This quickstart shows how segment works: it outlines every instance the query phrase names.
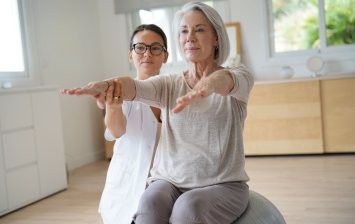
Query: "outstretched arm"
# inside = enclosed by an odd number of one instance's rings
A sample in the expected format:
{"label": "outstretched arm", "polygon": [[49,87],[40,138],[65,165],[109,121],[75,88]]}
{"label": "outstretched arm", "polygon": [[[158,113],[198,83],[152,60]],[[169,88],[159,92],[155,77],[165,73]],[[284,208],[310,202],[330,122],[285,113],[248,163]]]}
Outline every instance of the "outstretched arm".
{"label": "outstretched arm", "polygon": [[171,111],[177,113],[183,110],[183,109],[194,101],[207,97],[213,93],[219,94],[226,97],[234,87],[234,82],[229,70],[225,69],[221,69],[216,71],[210,75],[200,80],[195,86],[192,91],[181,97],[177,98],[177,106]]}
{"label": "outstretched arm", "polygon": [[70,95],[74,95],[78,96],[83,95],[90,96],[96,99],[97,104],[100,109],[104,109],[105,107],[105,98],[106,92],[108,89],[112,80],[108,80],[106,81],[101,81],[91,82],[86,85],[82,87],[67,89],[62,89],[61,92],[63,94]]}
{"label": "outstretched arm", "polygon": [[63,94],[70,95],[83,96],[81,95],[93,97],[96,100],[97,104],[100,109],[105,109],[105,102],[106,92],[111,85],[114,85],[115,93],[120,94],[123,100],[133,100],[136,93],[135,89],[135,85],[133,79],[129,77],[121,77],[119,78],[106,80],[104,81],[91,82],[86,85],[82,87],[69,89],[62,89],[61,92]]}

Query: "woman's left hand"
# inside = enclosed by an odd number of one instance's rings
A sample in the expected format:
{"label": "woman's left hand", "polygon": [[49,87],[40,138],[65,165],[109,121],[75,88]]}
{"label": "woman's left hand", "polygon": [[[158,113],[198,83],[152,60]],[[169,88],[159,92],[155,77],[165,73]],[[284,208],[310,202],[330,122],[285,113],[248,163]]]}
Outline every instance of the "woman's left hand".
{"label": "woman's left hand", "polygon": [[123,100],[121,96],[121,86],[119,81],[117,80],[113,80],[113,84],[110,84],[109,87],[106,92],[105,102],[106,104],[106,109],[114,109],[119,108],[122,106]]}
{"label": "woman's left hand", "polygon": [[213,84],[212,79],[211,77],[205,77],[207,78],[202,78],[194,87],[192,90],[185,95],[177,99],[177,105],[171,110],[175,113],[181,112],[184,108],[192,103],[192,102],[197,101],[209,96],[214,92],[214,88]]}

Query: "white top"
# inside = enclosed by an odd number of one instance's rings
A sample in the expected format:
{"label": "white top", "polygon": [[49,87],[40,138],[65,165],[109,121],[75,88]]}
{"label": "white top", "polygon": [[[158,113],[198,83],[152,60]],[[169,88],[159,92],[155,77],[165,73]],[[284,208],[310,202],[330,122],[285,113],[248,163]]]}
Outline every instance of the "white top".
{"label": "white top", "polygon": [[[161,124],[159,123],[151,110],[150,106],[137,102],[129,102],[125,101],[123,104],[123,112],[127,119],[126,133],[118,139],[116,141],[112,158],[108,170],[105,186],[102,195],[99,208],[102,218],[105,224],[130,224],[138,206],[139,200],[147,185],[147,179],[155,149],[160,135],[160,128]],[[107,140],[115,140],[107,128],[104,135]]]}
{"label": "white top", "polygon": [[[186,107],[181,113],[174,113],[170,110],[176,106],[176,99],[191,90],[182,74],[164,75],[152,77],[144,81],[135,80],[136,88],[136,100],[161,108],[161,116],[162,122],[161,139],[159,143],[149,182],[159,179],[164,179],[181,188],[190,188],[201,187],[225,182],[242,181],[248,181],[249,179],[245,171],[245,159],[243,143],[243,131],[244,123],[247,113],[247,105],[249,94],[253,86],[254,78],[244,66],[241,66],[230,70],[235,83],[235,87],[228,96],[213,94],[201,105]],[[197,113],[198,107],[204,107]]]}

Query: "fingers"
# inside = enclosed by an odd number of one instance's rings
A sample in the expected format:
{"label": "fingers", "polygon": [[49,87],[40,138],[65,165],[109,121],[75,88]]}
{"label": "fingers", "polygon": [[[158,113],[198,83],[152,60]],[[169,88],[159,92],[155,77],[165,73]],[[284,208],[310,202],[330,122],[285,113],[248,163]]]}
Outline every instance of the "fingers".
{"label": "fingers", "polygon": [[[113,92],[115,88],[113,81],[109,80],[108,80],[106,81],[91,82],[86,85],[82,87],[74,88],[68,88],[60,90],[61,95],[62,94],[69,95],[74,95],[79,96],[83,95],[93,97],[96,101],[97,105],[100,109],[104,109],[106,103],[112,103],[113,97]],[[107,93],[111,94],[108,98],[106,95]]]}
{"label": "fingers", "polygon": [[121,84],[119,80],[117,79],[116,78],[113,82],[114,88],[114,96],[116,96],[120,98],[121,94]]}
{"label": "fingers", "polygon": [[105,101],[106,104],[111,104],[113,100],[114,85],[110,85],[107,90],[106,92]]}
{"label": "fingers", "polygon": [[60,90],[61,95],[62,94],[71,95],[78,95],[76,94],[77,92],[80,88],[74,88],[72,89],[64,89]]}
{"label": "fingers", "polygon": [[121,82],[117,79],[115,81],[114,79],[114,84],[115,88],[114,93],[114,100],[117,100],[117,103],[121,104],[123,103],[122,90]]}
{"label": "fingers", "polygon": [[185,107],[189,105],[191,101],[179,100],[180,98],[177,100],[177,104],[172,110],[172,112],[177,113],[181,112]]}
{"label": "fingers", "polygon": [[179,104],[181,105],[178,104],[177,106],[172,109],[173,114],[174,113],[178,113],[182,111],[186,106],[187,105],[183,105]]}
{"label": "fingers", "polygon": [[111,85],[111,82],[109,81],[105,81],[107,80],[104,81],[107,85],[105,92],[107,92],[107,91]]}
{"label": "fingers", "polygon": [[203,91],[194,91],[194,90],[183,96],[178,98],[177,101],[177,105],[171,110],[175,113],[181,112],[185,107],[191,104],[191,103],[204,97],[204,95],[205,95]]}
{"label": "fingers", "polygon": [[114,80],[111,85],[110,84],[106,92],[106,101],[105,99],[106,106],[111,107],[115,107],[120,106],[123,102],[122,98],[120,94],[121,94],[121,86],[119,81],[118,80]]}
{"label": "fingers", "polygon": [[105,109],[105,95],[103,94],[98,98],[96,100],[97,106],[101,109]]}
{"label": "fingers", "polygon": [[91,96],[96,98],[99,94],[100,95],[105,92],[108,88],[109,81],[99,81],[97,82],[91,82],[86,85],[82,87],[75,88],[69,89],[65,89],[61,90],[62,95],[63,94],[72,95],[86,95]]}

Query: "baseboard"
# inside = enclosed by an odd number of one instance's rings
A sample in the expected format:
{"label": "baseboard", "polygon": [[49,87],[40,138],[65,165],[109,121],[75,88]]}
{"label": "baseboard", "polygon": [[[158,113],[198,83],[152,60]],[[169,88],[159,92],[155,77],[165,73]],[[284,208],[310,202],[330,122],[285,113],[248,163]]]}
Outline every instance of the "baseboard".
{"label": "baseboard", "polygon": [[76,158],[67,159],[66,164],[69,172],[75,169],[80,167],[91,163],[105,158],[104,151],[104,149],[100,150],[99,150],[90,154],[86,154],[85,156],[81,156]]}

